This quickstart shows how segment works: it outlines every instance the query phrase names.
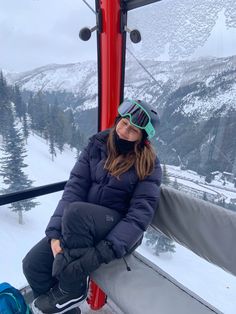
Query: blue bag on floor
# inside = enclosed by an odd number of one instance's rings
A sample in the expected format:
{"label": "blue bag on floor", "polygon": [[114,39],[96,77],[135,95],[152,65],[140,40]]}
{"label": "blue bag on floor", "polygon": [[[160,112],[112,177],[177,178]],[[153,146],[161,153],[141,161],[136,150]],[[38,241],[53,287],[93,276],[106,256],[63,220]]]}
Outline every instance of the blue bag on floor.
{"label": "blue bag on floor", "polygon": [[15,288],[8,283],[4,282],[5,283],[0,283],[0,314],[30,314],[30,312],[28,307],[22,295],[19,290]]}

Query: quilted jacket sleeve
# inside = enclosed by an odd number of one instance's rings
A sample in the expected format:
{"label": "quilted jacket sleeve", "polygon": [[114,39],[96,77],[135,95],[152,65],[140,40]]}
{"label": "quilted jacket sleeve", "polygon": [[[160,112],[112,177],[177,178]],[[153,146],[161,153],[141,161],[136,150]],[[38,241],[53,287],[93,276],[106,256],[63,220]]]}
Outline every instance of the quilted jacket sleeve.
{"label": "quilted jacket sleeve", "polygon": [[92,139],[85,149],[84,149],[75,165],[74,166],[70,174],[69,180],[68,180],[63,193],[62,197],[57,206],[55,211],[50,220],[46,229],[46,236],[50,239],[54,238],[55,239],[59,239],[61,236],[61,220],[65,207],[70,203],[78,201],[86,201],[88,191],[91,184],[91,178],[89,160],[89,153],[92,143]]}
{"label": "quilted jacket sleeve", "polygon": [[153,171],[150,176],[143,180],[138,182],[137,184],[130,202],[130,206],[128,211],[126,215],[112,230],[105,238],[113,244],[113,249],[118,259],[128,253],[141,237],[151,222],[158,205],[160,193],[160,189],[161,179],[162,173],[160,164],[157,158],[156,160],[155,167]]}

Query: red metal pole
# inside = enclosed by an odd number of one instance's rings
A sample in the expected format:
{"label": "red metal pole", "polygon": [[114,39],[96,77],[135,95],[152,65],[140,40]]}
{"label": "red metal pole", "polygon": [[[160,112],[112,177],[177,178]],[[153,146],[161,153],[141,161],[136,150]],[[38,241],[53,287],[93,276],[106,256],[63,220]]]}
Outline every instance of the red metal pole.
{"label": "red metal pole", "polygon": [[[112,126],[117,115],[117,108],[121,101],[122,94],[121,96],[122,74],[122,55],[122,45],[124,41],[122,41],[121,24],[121,0],[97,0],[97,10],[99,11],[101,18],[101,31],[98,35],[98,40],[99,50],[98,57],[99,69],[98,73],[99,87],[99,131],[106,129]],[[106,302],[106,294],[98,287],[94,281],[90,281],[90,295],[88,302],[92,310],[98,310],[103,307]]]}
{"label": "red metal pole", "polygon": [[87,302],[92,310],[98,310],[102,308],[105,305],[107,297],[106,296],[106,295],[93,280],[91,280],[89,290],[90,288],[90,294],[87,300]]}
{"label": "red metal pole", "polygon": [[120,0],[100,0],[100,6],[102,17],[102,31],[100,35],[100,60],[99,60],[101,68],[100,69],[101,90],[100,101],[100,129],[103,130],[113,125],[117,112],[117,108],[121,100],[120,90],[122,67],[122,36],[120,28],[121,22],[120,15],[121,17],[121,9]]}

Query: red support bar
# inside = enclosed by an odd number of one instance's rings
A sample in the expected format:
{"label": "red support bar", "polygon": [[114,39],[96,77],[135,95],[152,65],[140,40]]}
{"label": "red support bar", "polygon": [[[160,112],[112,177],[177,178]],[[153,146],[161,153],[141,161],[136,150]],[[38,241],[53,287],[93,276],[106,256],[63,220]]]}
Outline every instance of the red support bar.
{"label": "red support bar", "polygon": [[121,23],[120,19],[121,11],[120,0],[100,0],[100,6],[102,17],[102,32],[100,35],[100,61],[100,78],[101,82],[100,109],[100,129],[103,130],[113,125],[117,112],[117,108],[121,99],[120,90],[122,67],[122,36],[120,28]]}
{"label": "red support bar", "polygon": [[90,288],[90,294],[88,300],[87,298],[87,303],[89,304],[91,309],[94,310],[98,310],[102,308],[105,305],[107,297],[106,296],[106,295],[99,287],[95,282],[91,280],[89,290]]}

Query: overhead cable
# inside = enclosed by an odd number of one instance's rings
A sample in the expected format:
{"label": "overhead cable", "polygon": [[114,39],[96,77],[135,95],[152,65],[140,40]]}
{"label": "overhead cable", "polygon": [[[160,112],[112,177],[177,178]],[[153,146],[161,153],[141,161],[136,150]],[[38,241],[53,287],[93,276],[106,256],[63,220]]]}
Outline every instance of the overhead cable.
{"label": "overhead cable", "polygon": [[96,12],[86,0],[82,0],[95,15],[96,13]]}

